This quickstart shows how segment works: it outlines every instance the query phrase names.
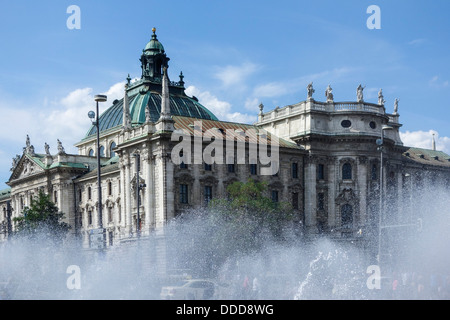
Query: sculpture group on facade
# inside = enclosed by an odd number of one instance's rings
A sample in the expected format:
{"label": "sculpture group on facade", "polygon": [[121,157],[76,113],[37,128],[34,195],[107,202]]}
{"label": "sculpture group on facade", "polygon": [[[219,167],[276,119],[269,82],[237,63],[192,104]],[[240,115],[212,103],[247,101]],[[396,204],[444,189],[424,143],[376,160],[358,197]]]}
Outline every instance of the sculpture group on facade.
{"label": "sculpture group on facade", "polygon": [[[360,84],[359,84],[356,90],[357,100],[357,102],[361,103],[364,102],[363,90],[365,89],[365,85],[364,87]],[[333,103],[334,101],[333,93],[330,84],[329,84],[326,89],[325,91],[325,95],[327,103]],[[313,87],[313,82],[310,82],[307,86],[307,100],[311,100],[315,90]],[[383,95],[382,89],[380,89],[378,93],[378,105],[383,106],[386,102]],[[393,114],[397,114],[398,112],[398,104],[399,100],[397,97],[394,102],[394,110]]]}

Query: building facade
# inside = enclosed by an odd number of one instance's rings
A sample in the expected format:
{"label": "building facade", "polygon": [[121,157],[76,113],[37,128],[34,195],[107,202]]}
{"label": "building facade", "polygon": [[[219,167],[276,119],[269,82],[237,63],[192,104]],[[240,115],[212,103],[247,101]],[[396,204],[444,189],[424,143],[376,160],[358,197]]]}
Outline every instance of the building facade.
{"label": "building facade", "polygon": [[[378,103],[364,102],[362,86],[357,87],[356,101],[335,103],[330,85],[326,90],[324,103],[315,99],[312,83],[307,88],[307,100],[265,112],[261,103],[257,122],[253,125],[221,121],[195,98],[185,95],[184,75],[180,73],[178,82],[170,81],[168,75],[169,59],[154,31],[140,58],[142,73],[140,79],[134,82],[128,77],[124,89],[124,98],[115,101],[99,118],[99,147],[97,151],[97,126],[93,125],[76,145],[79,151],[77,155],[67,154],[58,140],[58,154],[51,155],[46,144],[44,153],[36,153],[28,137],[22,154],[13,159],[12,173],[8,183],[10,189],[2,191],[0,198],[0,240],[5,240],[14,229],[13,220],[40,190],[51,195],[54,202],[65,215],[73,236],[77,236],[86,248],[90,247],[92,230],[105,229],[107,246],[119,245],[123,241],[152,234],[185,210],[206,206],[213,197],[226,197],[226,187],[235,181],[246,181],[251,178],[267,182],[269,195],[275,201],[286,201],[291,203],[297,215],[296,221],[308,236],[326,234],[332,237],[362,241],[376,230],[380,211],[387,212],[386,217],[393,222],[414,220],[404,199],[413,199],[418,186],[429,180],[450,187],[450,156],[434,149],[409,148],[403,145],[399,135],[400,124],[397,101],[393,113],[387,113],[381,89]],[[97,152],[99,152],[101,165],[102,219],[98,215]]]}

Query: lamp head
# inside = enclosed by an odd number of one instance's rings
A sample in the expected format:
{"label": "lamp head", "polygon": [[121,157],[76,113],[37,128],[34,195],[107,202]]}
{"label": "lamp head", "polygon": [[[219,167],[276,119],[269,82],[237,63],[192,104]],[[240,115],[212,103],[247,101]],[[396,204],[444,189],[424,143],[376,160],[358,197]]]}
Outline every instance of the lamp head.
{"label": "lamp head", "polygon": [[105,95],[95,95],[94,100],[98,102],[103,102],[107,101],[107,96]]}
{"label": "lamp head", "polygon": [[88,116],[90,119],[94,119],[95,117],[95,112],[94,111],[90,111],[88,112]]}

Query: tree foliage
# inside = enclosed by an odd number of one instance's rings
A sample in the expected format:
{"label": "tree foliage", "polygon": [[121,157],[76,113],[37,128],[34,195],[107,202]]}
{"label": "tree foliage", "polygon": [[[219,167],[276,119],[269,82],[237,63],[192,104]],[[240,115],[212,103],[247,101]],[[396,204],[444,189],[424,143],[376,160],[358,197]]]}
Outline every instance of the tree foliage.
{"label": "tree foliage", "polygon": [[57,241],[62,241],[66,235],[71,226],[64,222],[63,223],[64,213],[60,212],[55,204],[50,200],[50,196],[41,191],[40,191],[37,197],[33,198],[29,207],[25,207],[22,213],[22,216],[14,218],[16,229],[15,235],[24,236],[30,238],[45,237]]}
{"label": "tree foliage", "polygon": [[[226,260],[231,258],[254,253],[262,249],[267,244],[286,240],[286,234],[291,235],[294,215],[292,207],[289,203],[281,202],[275,202],[267,196],[268,190],[266,183],[250,179],[246,182],[235,182],[228,186],[227,191],[228,195],[227,199],[212,199],[207,209],[199,212],[197,218],[187,217],[185,221],[190,220],[185,237],[193,239],[182,245],[188,254],[188,267],[193,270],[202,270],[203,274],[210,272],[214,273]],[[201,261],[194,257],[204,257]]]}
{"label": "tree foliage", "polygon": [[[257,241],[264,239],[259,239],[258,235],[266,237],[268,236],[276,240],[282,239],[284,229],[291,224],[293,217],[293,209],[290,203],[284,202],[274,202],[270,197],[266,196],[268,190],[267,183],[249,179],[246,183],[240,182],[235,182],[228,186],[227,191],[228,195],[228,199],[215,199],[211,202],[210,207],[213,216],[219,217],[229,222],[230,226],[237,230],[242,229],[242,236],[251,238]],[[251,239],[247,239],[252,243]]]}

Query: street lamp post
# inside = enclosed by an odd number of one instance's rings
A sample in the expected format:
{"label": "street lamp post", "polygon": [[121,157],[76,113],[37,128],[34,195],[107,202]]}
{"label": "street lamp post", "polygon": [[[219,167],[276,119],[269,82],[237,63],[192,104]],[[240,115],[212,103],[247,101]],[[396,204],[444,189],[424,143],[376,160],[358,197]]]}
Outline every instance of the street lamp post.
{"label": "street lamp post", "polygon": [[379,212],[378,235],[378,263],[380,263],[381,259],[381,237],[383,218],[383,183],[383,154],[384,134],[384,130],[391,130],[394,128],[393,127],[385,125],[383,125],[381,129],[381,138],[376,140],[377,146],[378,144],[378,149],[380,152],[380,176],[379,180],[380,182],[379,191],[380,193],[379,198],[380,202],[379,207]]}
{"label": "street lamp post", "polygon": [[92,122],[94,117],[96,118],[94,123],[96,127],[96,136],[97,150],[96,154],[97,160],[97,173],[98,195],[98,226],[101,232],[103,239],[103,247],[104,245],[104,234],[102,216],[102,203],[101,180],[101,173],[100,150],[100,135],[99,130],[100,132],[99,125],[99,102],[103,102],[107,101],[107,95],[97,95],[93,98],[96,102],[96,114],[92,111],[89,112],[88,115]]}

